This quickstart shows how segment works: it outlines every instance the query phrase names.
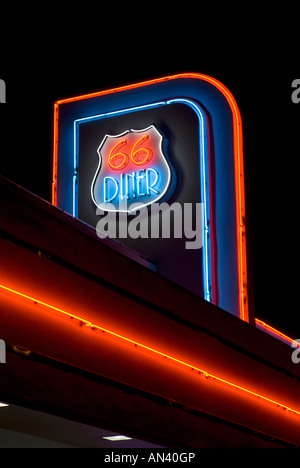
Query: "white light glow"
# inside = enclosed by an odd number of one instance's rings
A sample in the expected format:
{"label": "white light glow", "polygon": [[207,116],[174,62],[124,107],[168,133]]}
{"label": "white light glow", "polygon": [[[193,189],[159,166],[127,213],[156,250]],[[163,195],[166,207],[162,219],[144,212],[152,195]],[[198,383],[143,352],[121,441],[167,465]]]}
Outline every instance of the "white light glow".
{"label": "white light glow", "polygon": [[131,438],[126,436],[121,435],[117,435],[115,436],[110,436],[104,437],[102,438],[108,440],[113,441],[119,441],[132,440]]}

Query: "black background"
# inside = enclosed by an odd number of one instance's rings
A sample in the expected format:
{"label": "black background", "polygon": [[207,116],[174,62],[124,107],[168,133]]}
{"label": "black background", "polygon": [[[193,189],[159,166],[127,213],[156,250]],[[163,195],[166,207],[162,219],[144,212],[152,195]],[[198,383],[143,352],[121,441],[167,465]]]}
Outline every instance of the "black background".
{"label": "black background", "polygon": [[218,79],[233,93],[241,112],[244,136],[248,260],[252,273],[251,289],[254,295],[256,315],[295,338],[300,338],[300,313],[298,301],[299,280],[298,217],[298,201],[300,141],[300,104],[294,104],[291,99],[293,79],[300,78],[299,34],[297,30],[296,12],[286,11],[286,20],[282,12],[267,11],[264,18],[261,11],[235,8],[232,12],[220,12],[215,5],[215,11],[210,13],[203,12],[203,3],[185,10],[160,12],[159,7],[147,3],[141,8],[123,4],[122,11],[109,11],[102,8],[84,12],[79,10],[76,20],[69,10],[64,18],[61,11],[35,8],[31,11],[18,12],[19,20],[8,18],[8,26],[1,33],[0,77],[7,82],[7,103],[0,106],[0,174],[1,174],[50,202],[52,159],[53,105],[56,100],[173,74],[188,72],[203,73]]}

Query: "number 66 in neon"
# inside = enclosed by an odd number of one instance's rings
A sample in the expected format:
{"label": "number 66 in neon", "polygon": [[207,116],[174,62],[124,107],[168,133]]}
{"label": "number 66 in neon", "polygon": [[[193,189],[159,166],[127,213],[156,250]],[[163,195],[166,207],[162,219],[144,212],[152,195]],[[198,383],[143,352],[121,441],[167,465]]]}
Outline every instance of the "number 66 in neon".
{"label": "number 66 in neon", "polygon": [[120,141],[114,145],[109,154],[108,159],[109,166],[114,170],[118,171],[126,168],[130,161],[137,165],[145,165],[149,163],[153,157],[153,153],[151,149],[147,147],[142,146],[145,141],[149,140],[149,135],[144,135],[136,141],[131,150],[130,157],[127,153],[122,150],[128,143],[126,139]]}

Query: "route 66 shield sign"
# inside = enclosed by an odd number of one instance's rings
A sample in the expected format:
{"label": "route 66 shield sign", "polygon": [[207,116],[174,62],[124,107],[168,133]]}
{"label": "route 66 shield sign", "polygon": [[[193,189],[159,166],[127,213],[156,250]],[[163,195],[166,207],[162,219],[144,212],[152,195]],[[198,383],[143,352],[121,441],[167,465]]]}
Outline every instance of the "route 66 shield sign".
{"label": "route 66 shield sign", "polygon": [[98,149],[99,163],[91,188],[91,196],[96,206],[103,211],[124,212],[132,213],[160,200],[165,195],[169,188],[171,180],[171,169],[163,150],[163,136],[154,125],[140,130],[127,130],[117,135],[105,135]]}

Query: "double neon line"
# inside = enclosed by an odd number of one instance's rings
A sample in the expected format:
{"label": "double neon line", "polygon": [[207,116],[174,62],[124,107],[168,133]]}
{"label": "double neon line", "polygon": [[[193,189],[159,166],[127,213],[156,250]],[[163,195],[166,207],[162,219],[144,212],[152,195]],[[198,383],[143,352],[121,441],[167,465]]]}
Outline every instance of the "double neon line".
{"label": "double neon line", "polygon": [[286,411],[290,414],[300,416],[300,411],[290,407],[280,402],[240,385],[217,376],[203,369],[164,353],[158,350],[119,334],[111,330],[109,330],[73,314],[44,302],[36,298],[34,298],[21,292],[0,284],[0,290],[8,292],[14,295],[14,296],[22,298],[45,307],[62,315],[78,320],[82,324],[105,333],[112,337],[120,339],[124,343],[133,344],[135,348],[139,347],[140,348],[146,350],[154,355],[166,358],[172,362],[179,364],[189,369],[197,372],[203,375],[207,378],[211,378],[217,382],[224,384],[229,388],[241,391],[245,394],[256,397],[262,401],[272,404]]}

